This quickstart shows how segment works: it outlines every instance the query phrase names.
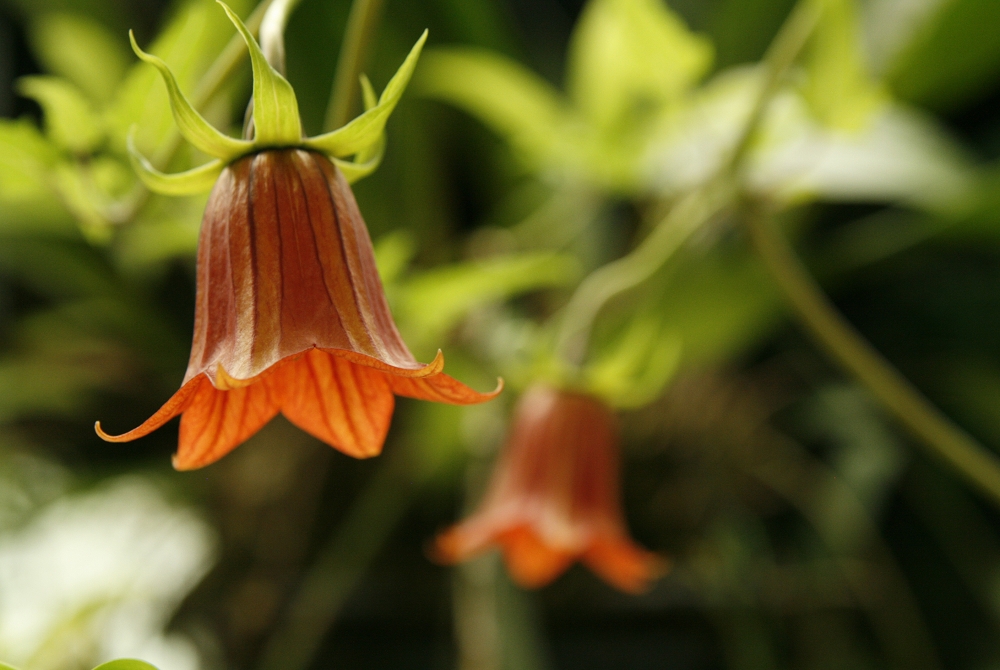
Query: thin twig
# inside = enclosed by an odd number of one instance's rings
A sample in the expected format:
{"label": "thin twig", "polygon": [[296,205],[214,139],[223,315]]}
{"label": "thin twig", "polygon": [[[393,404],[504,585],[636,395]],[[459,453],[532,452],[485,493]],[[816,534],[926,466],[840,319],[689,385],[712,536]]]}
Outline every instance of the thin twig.
{"label": "thin twig", "polygon": [[922,444],[971,482],[996,503],[1000,503],[1000,459],[955,424],[929,401],[844,319],[808,272],[761,205],[751,205],[747,209],[746,221],[754,247],[774,280],[807,330],[836,362],[865,385]]}
{"label": "thin twig", "polygon": [[323,131],[327,132],[343,126],[349,120],[356,101],[359,84],[358,80],[368,48],[381,15],[383,0],[354,0],[349,15],[339,56],[335,78],[326,112]]}
{"label": "thin twig", "polygon": [[725,205],[725,194],[735,192],[733,185],[770,102],[777,93],[815,28],[821,12],[818,0],[800,0],[775,37],[763,60],[765,76],[749,115],[731,152],[713,179],[678,202],[646,238],[632,252],[596,270],[579,285],[564,310],[556,342],[557,357],[572,365],[579,365],[586,355],[590,332],[600,310],[610,299],[643,283],[668,261],[701,226],[717,215]]}

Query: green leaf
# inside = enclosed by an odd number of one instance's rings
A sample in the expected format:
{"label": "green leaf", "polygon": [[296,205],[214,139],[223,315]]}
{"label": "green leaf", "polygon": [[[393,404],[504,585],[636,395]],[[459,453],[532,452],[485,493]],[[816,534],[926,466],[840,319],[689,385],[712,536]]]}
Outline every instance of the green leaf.
{"label": "green leaf", "polygon": [[12,666],[0,662],[0,670],[18,670],[18,669]]}
{"label": "green leaf", "polygon": [[406,230],[397,230],[381,237],[375,242],[374,247],[376,262],[381,280],[388,290],[392,289],[412,260],[416,252],[416,244],[411,234]]}
{"label": "green leaf", "polygon": [[131,30],[129,36],[132,47],[138,57],[158,70],[168,91],[172,113],[182,135],[195,147],[208,155],[228,161],[249,151],[253,146],[252,142],[232,138],[222,133],[206,121],[191,105],[180,89],[177,81],[169,67],[162,59],[142,51],[135,40],[134,35]]}
{"label": "green leaf", "polygon": [[437,342],[470,310],[482,304],[507,298],[516,294],[539,289],[569,285],[578,279],[580,271],[578,262],[572,256],[549,253],[525,253],[475,262],[462,263],[429,271],[399,287],[396,304],[397,322],[404,331],[419,342]]}
{"label": "green leaf", "polygon": [[58,155],[55,149],[41,134],[35,126],[26,120],[13,120],[0,119],[0,200],[23,200],[40,197],[51,192],[47,179],[48,171],[57,159]]}
{"label": "green leaf", "polygon": [[288,81],[269,64],[254,38],[238,16],[221,0],[217,0],[242,36],[249,50],[253,73],[253,118],[255,131],[254,146],[279,146],[300,145],[302,138],[302,131],[297,102],[294,91]]}
{"label": "green leaf", "polygon": [[634,122],[635,115],[651,111],[675,98],[694,84],[709,70],[714,51],[708,39],[691,33],[677,16],[660,0],[590,0],[575,29],[570,46],[567,85],[568,93],[585,116],[599,127],[616,129]]}
{"label": "green leaf", "polygon": [[337,130],[307,139],[302,143],[308,147],[336,157],[350,156],[374,144],[383,132],[388,119],[402,96],[415,68],[428,34],[426,29],[415,44],[402,64],[386,86],[376,105]]}
{"label": "green leaf", "polygon": [[622,335],[606,351],[587,366],[584,372],[587,390],[605,399],[608,403],[617,408],[637,408],[648,404],[658,396],[679,367],[682,353],[682,340],[676,333],[664,329],[662,315],[656,311],[646,310],[635,315]]}
{"label": "green leaf", "polygon": [[465,48],[438,49],[427,54],[417,84],[417,90],[421,95],[442,100],[461,108],[487,125],[509,142],[528,163],[538,167],[552,162],[562,153],[560,140],[565,127],[571,123],[572,116],[560,95],[553,87],[528,69],[508,58],[488,51]]}
{"label": "green leaf", "polygon": [[120,37],[112,34],[100,23],[84,15],[57,12],[45,14],[38,18],[31,27],[30,37],[33,49],[45,70],[69,80],[94,102],[101,103],[110,101],[128,66],[128,54]]}
{"label": "green leaf", "polygon": [[848,131],[857,131],[864,127],[874,113],[884,108],[889,101],[888,95],[869,73],[861,40],[861,29],[857,19],[857,9],[852,0],[823,0],[822,14],[814,33],[806,64],[807,78],[803,93],[813,112],[822,123],[831,127]]}
{"label": "green leaf", "polygon": [[118,659],[97,666],[94,670],[158,670],[155,666],[140,660],[132,659]]}
{"label": "green leaf", "polygon": [[157,170],[142,156],[136,152],[130,150],[130,157],[134,170],[143,182],[151,191],[165,195],[181,196],[192,195],[205,192],[212,188],[225,166],[223,162],[217,159],[198,167],[179,173],[167,174]]}
{"label": "green leaf", "polygon": [[57,77],[45,76],[31,76],[21,78],[18,82],[18,89],[21,94],[36,101],[43,108],[46,133],[57,146],[78,154],[88,154],[97,148],[103,140],[105,135],[102,122],[80,90],[69,81]]}

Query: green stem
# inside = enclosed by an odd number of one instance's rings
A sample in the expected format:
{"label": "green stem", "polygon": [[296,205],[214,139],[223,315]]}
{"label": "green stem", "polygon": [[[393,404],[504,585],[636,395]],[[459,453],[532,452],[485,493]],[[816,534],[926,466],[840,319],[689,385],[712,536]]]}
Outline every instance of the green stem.
{"label": "green stem", "polygon": [[872,347],[839,313],[809,274],[788,243],[758,205],[751,207],[746,219],[754,246],[765,266],[808,331],[835,361],[867,387],[917,439],[996,502],[1000,504],[1000,460],[937,409]]}
{"label": "green stem", "polygon": [[819,0],[799,0],[770,45],[762,61],[765,72],[765,77],[754,103],[747,121],[734,147],[727,166],[730,171],[736,171],[742,164],[752,142],[754,134],[758,129],[772,99],[776,95],[792,67],[804,48],[821,15],[821,6]]}
{"label": "green stem", "polygon": [[307,572],[287,608],[285,615],[263,650],[258,668],[262,670],[302,670],[309,666],[344,603],[407,509],[414,491],[414,469],[410,454],[407,450],[395,450],[382,464],[364,491],[354,502],[345,519],[323,547]]}
{"label": "green stem", "polygon": [[581,282],[565,309],[556,342],[556,355],[570,364],[579,365],[585,357],[591,330],[601,308],[610,299],[645,282],[677,252],[696,230],[720,212],[724,205],[726,194],[731,194],[734,175],[742,165],[754,135],[760,125],[768,106],[812,34],[821,13],[819,0],[800,0],[777,34],[763,60],[766,75],[754,104],[731,153],[712,180],[680,201],[643,242],[627,255],[598,269]]}
{"label": "green stem", "polygon": [[367,50],[381,16],[383,0],[354,0],[350,12],[338,60],[337,69],[329,103],[327,108],[323,131],[327,132],[343,126],[350,118],[357,96],[358,80]]}
{"label": "green stem", "polygon": [[586,277],[575,291],[565,309],[556,345],[558,354],[568,362],[579,364],[585,356],[590,332],[600,310],[608,300],[646,281],[681,247],[702,224],[719,212],[724,198],[707,196],[705,190],[699,189],[681,200],[639,245],[628,254],[599,268]]}

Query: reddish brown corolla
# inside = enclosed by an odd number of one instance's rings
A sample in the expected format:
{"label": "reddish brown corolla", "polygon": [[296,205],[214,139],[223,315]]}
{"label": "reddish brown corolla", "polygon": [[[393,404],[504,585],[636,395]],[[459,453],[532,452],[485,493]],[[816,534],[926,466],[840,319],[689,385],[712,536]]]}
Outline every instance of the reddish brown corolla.
{"label": "reddish brown corolla", "polygon": [[179,447],[173,463],[181,471],[211,464],[250,437],[280,411],[297,426],[347,454],[361,458],[380,453],[394,409],[394,394],[454,404],[471,404],[491,399],[499,390],[480,394],[441,372],[444,360],[440,354],[428,366],[418,363],[403,342],[392,319],[377,271],[371,241],[349,185],[336,166],[322,154],[291,149],[263,151],[235,161],[221,173],[208,202],[199,239],[195,323],[192,351],[182,386],[159,411],[136,429],[113,437],[96,428],[103,439],[116,442],[129,441],[149,433],[181,414]]}
{"label": "reddish brown corolla", "polygon": [[468,559],[494,546],[499,546],[512,579],[520,585],[531,588],[546,585],[567,569],[572,562],[578,559],[605,580],[623,591],[634,593],[645,591],[653,579],[665,571],[666,561],[635,544],[628,535],[621,506],[619,486],[619,450],[615,418],[610,408],[595,397],[537,386],[525,393],[515,410],[512,431],[497,464],[484,499],[477,511],[469,518],[438,536],[433,551],[435,558],[446,564]]}

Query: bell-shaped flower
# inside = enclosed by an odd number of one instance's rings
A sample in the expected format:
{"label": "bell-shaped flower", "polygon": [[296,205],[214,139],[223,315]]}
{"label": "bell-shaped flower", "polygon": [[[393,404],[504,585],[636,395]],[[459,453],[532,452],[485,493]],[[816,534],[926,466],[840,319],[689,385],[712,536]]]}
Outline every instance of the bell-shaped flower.
{"label": "bell-shaped flower", "polygon": [[619,449],[615,416],[610,408],[596,397],[535,385],[519,399],[508,440],[495,468],[483,501],[472,516],[438,536],[433,549],[434,558],[448,564],[468,559],[498,545],[513,581],[530,589],[548,584],[578,559],[609,583],[628,593],[643,592],[667,567],[665,560],[635,544],[628,534],[620,501],[619,478]]}
{"label": "bell-shaped flower", "polygon": [[[364,81],[367,111],[342,128],[303,140],[295,96],[289,83],[267,63],[258,45],[239,19],[223,5],[250,48],[254,79],[254,140],[232,139],[213,128],[187,102],[165,63],[133,46],[140,57],[158,68],[168,88],[175,119],[187,140],[217,160],[181,175],[163,175],[132,149],[135,168],[151,189],[176,195],[214,184],[203,219],[198,248],[195,330],[188,369],[180,389],[146,422],[126,434],[110,436],[96,426],[103,439],[119,442],[137,439],[181,414],[179,447],[173,463],[179,469],[193,469],[212,463],[250,437],[279,412],[299,427],[352,457],[371,457],[380,453],[394,409],[394,394],[463,405],[488,400],[500,392],[478,393],[444,374],[441,353],[428,366],[417,362],[403,342],[392,319],[377,270],[371,241],[348,182],[373,170],[381,155],[384,125],[410,77],[426,35],[422,36],[378,100]],[[340,159],[354,154],[354,162]]]}

